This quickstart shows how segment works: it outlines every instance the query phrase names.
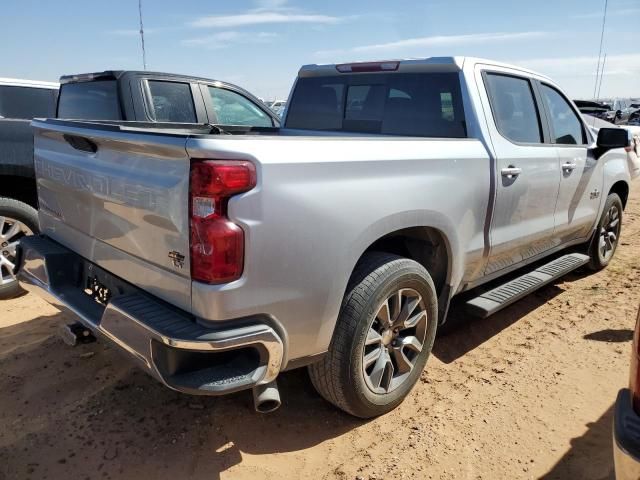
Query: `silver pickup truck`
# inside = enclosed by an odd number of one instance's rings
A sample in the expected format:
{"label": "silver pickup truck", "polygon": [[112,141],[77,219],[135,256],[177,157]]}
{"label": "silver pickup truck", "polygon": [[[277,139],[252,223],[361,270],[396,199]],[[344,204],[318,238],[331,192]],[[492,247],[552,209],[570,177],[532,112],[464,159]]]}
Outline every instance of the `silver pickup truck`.
{"label": "silver pickup truck", "polygon": [[307,366],[317,391],[332,404],[360,418],[389,412],[405,398],[423,371],[438,328],[445,320],[452,297],[463,292],[468,314],[485,317],[583,264],[597,270],[607,266],[617,248],[630,179],[625,150],[630,141],[625,130],[602,128],[595,139],[573,104],[553,81],[534,72],[485,60],[450,58],[302,66],[285,110],[283,128],[232,127],[48,120],[33,122],[41,236],[26,238],[21,245],[21,284],[76,316],[85,328],[123,348],[141,366],[170,388],[192,394],[215,395],[252,388],[257,411],[271,411],[281,404],[275,378],[284,370]]}

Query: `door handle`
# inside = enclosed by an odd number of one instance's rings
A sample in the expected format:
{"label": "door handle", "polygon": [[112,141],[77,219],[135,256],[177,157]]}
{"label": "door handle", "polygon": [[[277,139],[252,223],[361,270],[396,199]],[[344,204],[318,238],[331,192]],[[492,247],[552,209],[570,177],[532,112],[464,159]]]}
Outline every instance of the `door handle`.
{"label": "door handle", "polygon": [[570,172],[574,170],[577,166],[577,164],[576,163],[566,162],[568,163],[564,163],[562,166],[563,171]]}
{"label": "door handle", "polygon": [[522,173],[522,169],[511,165],[509,167],[501,169],[501,172],[502,176],[509,178],[514,178],[518,176]]}

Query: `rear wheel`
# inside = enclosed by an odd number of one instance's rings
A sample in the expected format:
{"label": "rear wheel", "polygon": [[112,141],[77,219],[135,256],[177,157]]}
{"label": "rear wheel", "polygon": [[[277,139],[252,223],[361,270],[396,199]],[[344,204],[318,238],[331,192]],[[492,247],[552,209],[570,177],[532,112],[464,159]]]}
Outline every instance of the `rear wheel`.
{"label": "rear wheel", "polygon": [[0,300],[15,297],[23,292],[16,279],[18,267],[17,249],[20,239],[25,236],[37,233],[38,227],[37,211],[27,204],[10,198],[0,197]]}
{"label": "rear wheel", "polygon": [[309,367],[310,376],[317,391],[327,400],[348,413],[363,418],[374,417],[388,412],[401,403],[420,377],[432,348],[437,326],[437,304],[435,288],[428,272],[417,262],[393,255],[382,253],[371,253],[365,255],[354,271],[345,296],[328,353],[321,361]]}
{"label": "rear wheel", "polygon": [[597,271],[606,267],[612,259],[617,248],[620,236],[622,219],[623,207],[620,197],[615,193],[611,193],[607,198],[601,217],[589,247],[589,254],[590,258],[589,267],[593,270]]}

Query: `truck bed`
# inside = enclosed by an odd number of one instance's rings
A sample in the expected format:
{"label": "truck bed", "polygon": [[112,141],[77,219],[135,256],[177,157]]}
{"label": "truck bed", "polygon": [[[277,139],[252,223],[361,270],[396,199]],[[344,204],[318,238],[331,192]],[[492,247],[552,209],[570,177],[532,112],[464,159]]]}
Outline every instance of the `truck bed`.
{"label": "truck bed", "polygon": [[[260,315],[282,325],[291,341],[290,359],[326,346],[346,282],[360,253],[385,231],[423,222],[449,233],[451,253],[463,259],[468,273],[479,267],[485,245],[483,230],[488,206],[475,200],[490,197],[490,159],[483,144],[477,139],[434,139],[313,132],[313,136],[292,130],[245,131],[238,135],[208,134],[206,126],[187,127],[138,125],[131,123],[101,123],[49,120],[34,122],[36,171],[41,205],[40,218],[43,234],[120,278],[196,316],[202,323],[211,324]],[[198,159],[249,160],[257,170],[257,188],[229,199],[228,217],[245,231],[244,272],[239,280],[218,286],[191,280],[189,248],[189,163]],[[308,329],[300,319],[301,314],[318,323],[316,347],[305,346]],[[171,260],[173,252],[185,259],[179,266]],[[453,281],[458,283],[464,272],[455,270]]]}

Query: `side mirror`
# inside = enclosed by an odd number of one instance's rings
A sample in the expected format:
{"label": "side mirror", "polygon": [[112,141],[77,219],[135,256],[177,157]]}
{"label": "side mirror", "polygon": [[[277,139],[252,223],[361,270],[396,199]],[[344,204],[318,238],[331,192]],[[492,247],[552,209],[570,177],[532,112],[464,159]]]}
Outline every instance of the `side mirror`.
{"label": "side mirror", "polygon": [[597,147],[603,151],[618,148],[627,148],[630,144],[629,132],[621,128],[601,128],[598,132],[597,143]]}

